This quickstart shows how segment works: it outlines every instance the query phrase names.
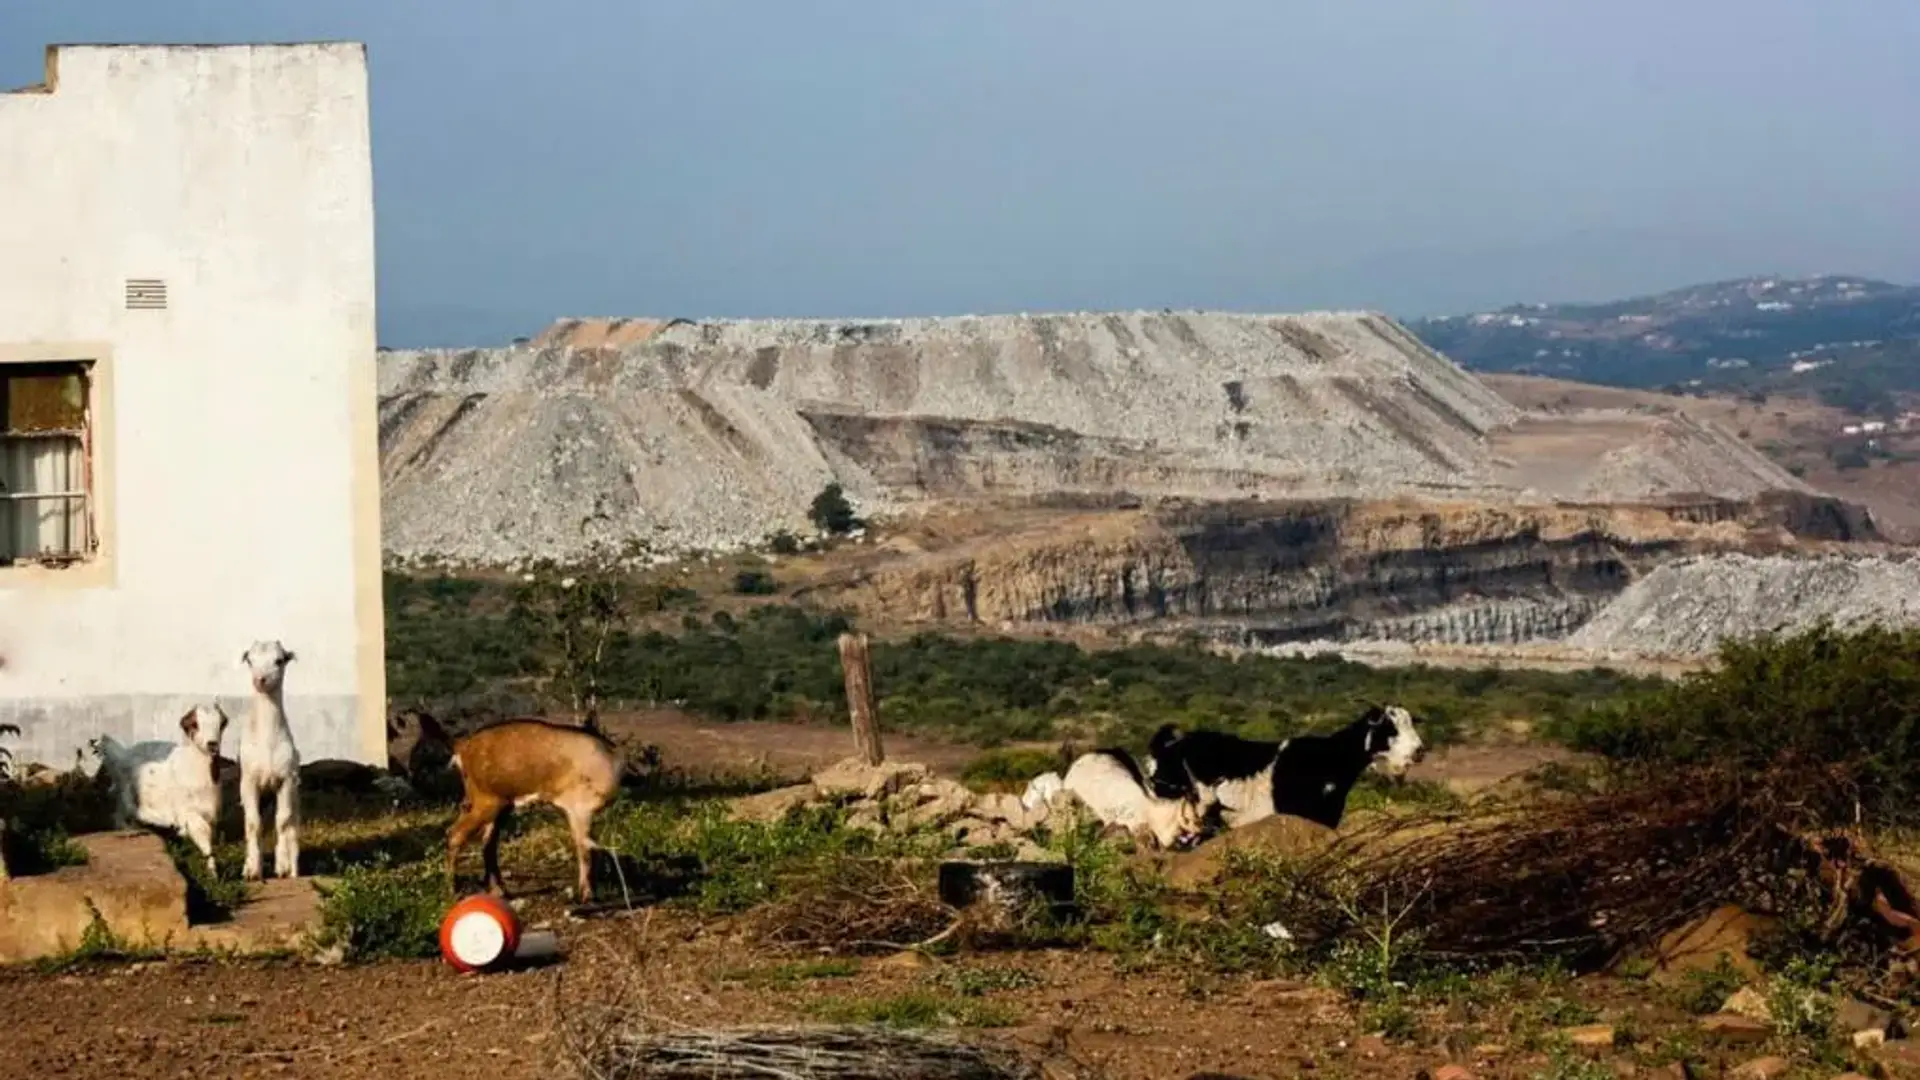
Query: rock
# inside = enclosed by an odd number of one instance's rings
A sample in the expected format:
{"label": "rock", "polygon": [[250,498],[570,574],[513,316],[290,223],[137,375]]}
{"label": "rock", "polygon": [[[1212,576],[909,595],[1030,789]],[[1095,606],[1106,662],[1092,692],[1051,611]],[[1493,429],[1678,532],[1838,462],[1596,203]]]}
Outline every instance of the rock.
{"label": "rock", "polygon": [[1920,1077],[1920,1045],[1906,1039],[1888,1040],[1873,1052],[1875,1058],[1886,1070],[1889,1076],[1898,1080],[1907,1080]]}
{"label": "rock", "polygon": [[968,817],[952,824],[952,829],[958,841],[969,846],[985,846],[1016,841],[1019,835],[1004,823]]}
{"label": "rock", "polygon": [[1369,1058],[1377,1058],[1386,1056],[1389,1052],[1389,1048],[1384,1038],[1376,1034],[1368,1034],[1356,1039],[1353,1045],[1353,1050],[1361,1056]]}
{"label": "rock", "polygon": [[1883,1045],[1887,1040],[1887,1034],[1884,1029],[1874,1028],[1855,1030],[1851,1036],[1852,1044],[1859,1049],[1872,1049]]}
{"label": "rock", "polygon": [[731,806],[731,816],[736,820],[767,823],[776,822],[782,819],[791,811],[811,803],[816,798],[816,788],[810,783],[781,788],[735,800]]}
{"label": "rock", "polygon": [[1442,1066],[1431,1073],[1432,1080],[1475,1080],[1474,1075],[1469,1069],[1457,1064],[1448,1064]]}
{"label": "rock", "polygon": [[1879,1030],[1883,1035],[1896,1038],[1904,1034],[1892,1012],[1855,999],[1847,998],[1836,1003],[1834,1023],[1839,1030],[1852,1033],[1868,1030]]}
{"label": "rock", "polygon": [[1612,1048],[1616,1040],[1616,1030],[1611,1025],[1589,1025],[1566,1029],[1562,1032],[1572,1045],[1583,1050],[1595,1050]]}
{"label": "rock", "polygon": [[822,797],[832,799],[851,797],[873,800],[894,794],[908,785],[924,781],[930,773],[923,764],[885,762],[875,767],[858,758],[848,758],[837,762],[814,774],[810,781]]}
{"label": "rock", "polygon": [[1177,888],[1189,889],[1204,885],[1216,879],[1226,863],[1229,852],[1239,850],[1284,857],[1316,854],[1332,843],[1337,834],[1324,826],[1292,815],[1275,815],[1242,827],[1229,830],[1210,839],[1192,851],[1177,854],[1169,860],[1168,882]]}
{"label": "rock", "polygon": [[1754,988],[1748,985],[1736,991],[1728,997],[1722,1007],[1721,1012],[1742,1016],[1771,1024],[1773,1020],[1767,998]]}
{"label": "rock", "polygon": [[1834,1077],[1833,1080],[1869,1080],[1869,1078],[1857,1073],[1849,1072],[1844,1074],[1840,1074]]}
{"label": "rock", "polygon": [[1030,810],[1023,805],[1018,795],[1007,793],[993,793],[976,797],[973,809],[975,814],[986,819],[1001,822],[1018,831],[1034,828],[1045,820],[1047,808],[1043,805]]}
{"label": "rock", "polygon": [[923,952],[916,950],[905,950],[890,955],[876,962],[875,967],[888,970],[923,970],[937,966],[937,961]]}
{"label": "rock", "polygon": [[1724,1041],[1734,1043],[1762,1043],[1771,1036],[1771,1025],[1752,1018],[1729,1013],[1717,1013],[1702,1018],[1699,1022],[1702,1031]]}
{"label": "rock", "polygon": [[1791,1064],[1786,1059],[1770,1056],[1748,1061],[1736,1067],[1727,1074],[1730,1080],[1774,1080],[1791,1070]]}
{"label": "rock", "polygon": [[936,827],[945,826],[970,811],[975,796],[963,786],[948,780],[937,779],[924,782],[902,793],[903,800],[911,797],[914,803],[893,816],[893,820],[911,828]]}
{"label": "rock", "polygon": [[1678,982],[1688,971],[1713,970],[1723,956],[1744,978],[1757,978],[1761,972],[1749,952],[1751,941],[1776,926],[1776,920],[1752,914],[1734,904],[1718,908],[1692,923],[1668,934],[1656,945],[1652,958],[1655,963],[1654,981],[1667,983]]}

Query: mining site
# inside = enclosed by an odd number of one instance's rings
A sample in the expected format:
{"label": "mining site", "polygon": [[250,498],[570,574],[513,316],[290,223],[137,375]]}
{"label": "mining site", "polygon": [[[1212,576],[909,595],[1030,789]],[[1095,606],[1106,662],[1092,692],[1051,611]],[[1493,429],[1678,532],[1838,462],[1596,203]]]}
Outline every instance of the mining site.
{"label": "mining site", "polygon": [[808,505],[828,482],[840,483],[871,529],[837,558],[813,561],[789,586],[793,598],[886,625],[1040,632],[1077,628],[1133,639],[1196,633],[1229,648],[1335,651],[1390,661],[1446,653],[1500,662],[1603,663],[1700,658],[1722,637],[1831,621],[1920,622],[1920,569],[1863,508],[1813,488],[1713,421],[1650,403],[1614,408],[1525,409],[1379,313],[1262,315],[1169,311],[852,321],[567,319],[510,348],[383,352],[379,366],[385,548],[392,565],[508,570],[538,560],[614,559],[649,568],[763,552],[774,534],[809,535]]}

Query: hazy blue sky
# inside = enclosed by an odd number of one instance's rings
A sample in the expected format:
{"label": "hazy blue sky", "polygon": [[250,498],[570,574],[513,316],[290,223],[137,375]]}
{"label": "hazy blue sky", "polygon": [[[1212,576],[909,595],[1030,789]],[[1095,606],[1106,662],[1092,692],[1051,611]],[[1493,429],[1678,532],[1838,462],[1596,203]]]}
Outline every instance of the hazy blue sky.
{"label": "hazy blue sky", "polygon": [[570,314],[865,316],[1086,308],[1377,308],[1406,316],[1532,300],[1599,298],[1751,273],[1851,272],[1910,281],[1920,277],[1920,5],[1916,0],[1320,0],[463,0],[0,0],[0,84],[36,82],[45,42],[364,39],[372,57],[382,336],[388,344],[491,342]]}

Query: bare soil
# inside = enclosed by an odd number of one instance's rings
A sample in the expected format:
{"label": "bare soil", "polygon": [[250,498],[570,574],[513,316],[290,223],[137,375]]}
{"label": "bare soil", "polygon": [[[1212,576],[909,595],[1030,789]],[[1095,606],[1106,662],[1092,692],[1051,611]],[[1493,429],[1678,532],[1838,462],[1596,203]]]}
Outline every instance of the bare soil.
{"label": "bare soil", "polygon": [[[854,755],[855,749],[850,728],[826,724],[806,725],[766,721],[713,723],[676,709],[655,709],[601,714],[600,723],[617,742],[657,745],[665,763],[695,773],[769,772],[796,780],[803,779],[820,767]],[[956,776],[965,765],[983,751],[976,747],[936,741],[903,734],[883,732],[883,744],[888,758],[922,763],[941,775]]]}
{"label": "bare soil", "polygon": [[[142,1075],[147,1077],[378,1076],[392,1080],[514,1080],[562,1076],[569,1039],[555,1004],[623,999],[655,1024],[701,1026],[809,1022],[827,998],[881,1000],[913,993],[984,1004],[1011,1026],[983,1028],[976,1035],[1119,1080],[1166,1080],[1209,1071],[1247,1077],[1295,1076],[1305,1072],[1403,1079],[1453,1060],[1472,1065],[1481,1077],[1530,1076],[1547,1064],[1546,1054],[1507,1046],[1515,1029],[1538,1023],[1526,1001],[1502,1002],[1479,1015],[1438,1008],[1419,1017],[1419,1032],[1392,1040],[1365,1032],[1360,1013],[1337,993],[1298,983],[1121,970],[1107,955],[1061,951],[975,957],[922,967],[891,958],[866,960],[849,977],[779,977],[797,958],[753,950],[729,924],[659,912],[562,927],[568,956],[545,969],[467,977],[433,961],[344,969],[268,963],[156,963],[47,976],[0,972],[0,999],[8,1002],[9,1046],[0,1071],[5,1077]],[[1645,1039],[1692,1028],[1692,1019],[1647,997],[1646,987],[1597,978],[1573,981],[1564,993]],[[960,999],[940,987],[941,969],[1017,968],[1028,985]],[[1732,1048],[1714,1055],[1736,1063],[1751,1055]]]}
{"label": "bare soil", "polygon": [[1873,461],[1868,468],[1840,470],[1834,466],[1830,450],[1860,441],[1842,435],[1841,428],[1862,418],[1813,400],[1775,395],[1762,404],[1734,396],[1693,397],[1599,386],[1533,376],[1481,374],[1478,378],[1503,398],[1525,409],[1570,413],[1585,409],[1670,409],[1719,424],[1785,467],[1799,467],[1806,483],[1833,496],[1868,507],[1889,539],[1904,543],[1920,542],[1920,433],[1887,436],[1887,445],[1900,459]]}

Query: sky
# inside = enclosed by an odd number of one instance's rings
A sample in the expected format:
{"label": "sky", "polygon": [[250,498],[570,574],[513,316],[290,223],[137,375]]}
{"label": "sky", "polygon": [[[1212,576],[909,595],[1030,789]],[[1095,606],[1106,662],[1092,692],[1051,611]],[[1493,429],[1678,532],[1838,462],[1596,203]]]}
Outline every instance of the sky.
{"label": "sky", "polygon": [[1843,273],[1920,282],[1919,4],[1911,0],[1616,0],[1547,4],[1523,0],[523,0],[0,0],[0,86],[38,82],[46,43],[364,40],[371,68],[381,340],[389,346],[495,344],[564,316],[857,317],[1165,307],[1265,311],[1371,308],[1406,318],[1538,301],[1607,299],[1735,276]]}

